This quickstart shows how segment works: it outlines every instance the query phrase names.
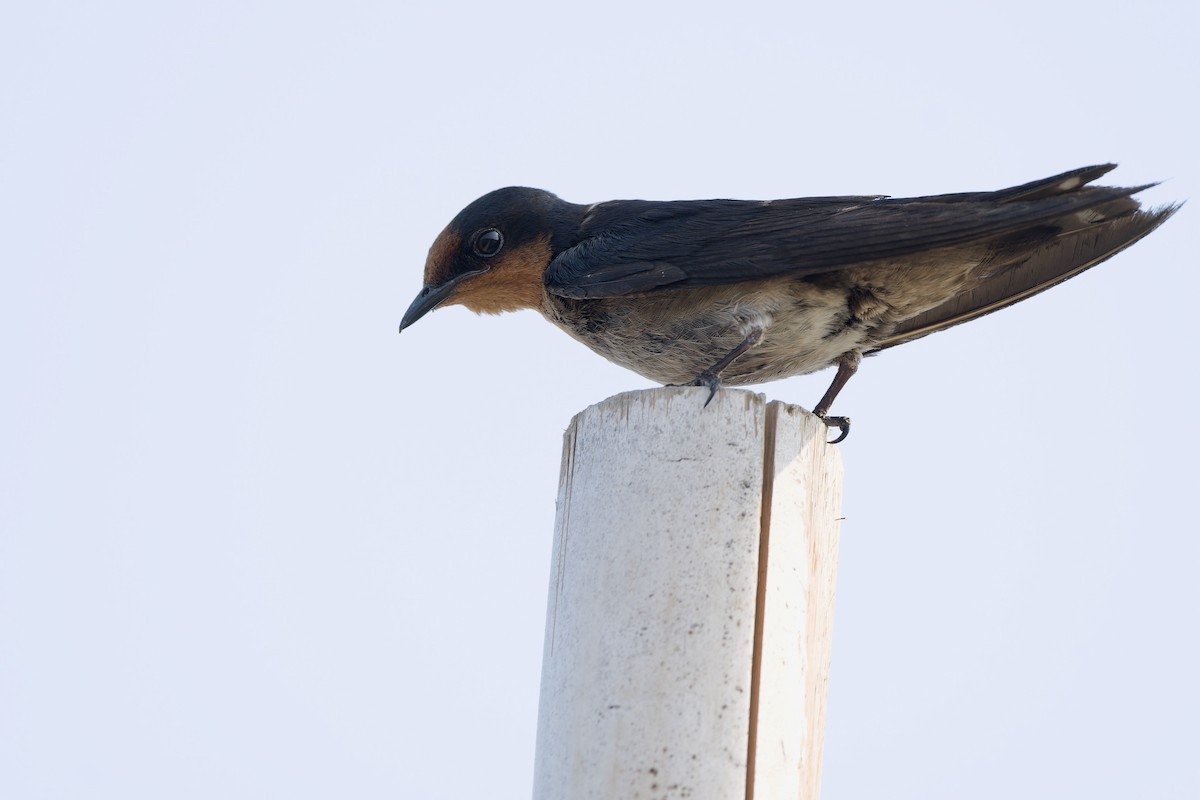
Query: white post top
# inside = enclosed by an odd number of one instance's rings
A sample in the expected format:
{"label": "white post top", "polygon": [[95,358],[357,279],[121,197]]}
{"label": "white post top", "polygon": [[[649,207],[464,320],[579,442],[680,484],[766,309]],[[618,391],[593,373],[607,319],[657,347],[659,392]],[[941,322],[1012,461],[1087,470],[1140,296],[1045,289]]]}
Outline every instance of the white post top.
{"label": "white post top", "polygon": [[807,412],[743,391],[722,391],[704,408],[707,389],[665,388],[617,395],[576,415],[565,435],[546,628],[534,792],[536,800],[588,798],[817,798],[836,559],[841,464],[836,448],[826,444],[826,425]]}

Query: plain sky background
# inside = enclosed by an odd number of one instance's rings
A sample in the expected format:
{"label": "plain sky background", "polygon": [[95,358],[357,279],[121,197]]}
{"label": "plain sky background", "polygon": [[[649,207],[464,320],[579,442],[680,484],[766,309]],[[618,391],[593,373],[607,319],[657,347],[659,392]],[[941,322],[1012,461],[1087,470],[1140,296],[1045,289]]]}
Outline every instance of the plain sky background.
{"label": "plain sky background", "polygon": [[[1020,306],[868,360],[834,407],[856,421],[845,445],[845,503],[824,780],[824,798],[1193,798],[1200,795],[1196,360],[1199,14],[1195,1],[959,3],[8,3],[0,13],[0,324],[0,798],[523,798],[530,790],[542,638],[561,434],[575,411],[648,382],[602,360],[530,312],[495,319],[442,309],[398,337],[395,326],[418,289],[428,244],[463,204],[509,183],[545,187],[572,201],[888,193],[896,196],[999,188],[1091,163],[1120,162],[1112,183],[1166,182],[1141,196],[1151,204],[1193,199],[1159,231],[1105,265]],[[762,386],[767,396],[812,407],[831,376],[825,373]]]}

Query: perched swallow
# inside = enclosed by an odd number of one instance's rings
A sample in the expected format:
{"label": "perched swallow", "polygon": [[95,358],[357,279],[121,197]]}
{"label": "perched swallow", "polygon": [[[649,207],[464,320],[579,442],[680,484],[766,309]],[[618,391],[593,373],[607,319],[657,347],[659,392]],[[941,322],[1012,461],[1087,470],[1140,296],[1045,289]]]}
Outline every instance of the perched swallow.
{"label": "perched swallow", "polygon": [[1115,167],[1111,164],[1083,168],[1004,190],[910,198],[878,196],[821,197],[764,201],[713,200],[661,202],[633,200],[577,205],[542,190],[514,187],[493,191],[464,208],[432,244],[425,267],[424,285],[399,324],[404,329],[435,308],[458,303],[480,314],[531,308],[604,357],[658,383],[710,387],[752,384],[837,366],[836,377],[813,411],[846,438],[849,419],[827,416],[833,400],[866,356],[975,318],[1025,299],[1104,261],[1149,233],[1176,211],[1178,204],[1144,211],[1132,196],[1151,185],[1127,188],[1088,185]]}

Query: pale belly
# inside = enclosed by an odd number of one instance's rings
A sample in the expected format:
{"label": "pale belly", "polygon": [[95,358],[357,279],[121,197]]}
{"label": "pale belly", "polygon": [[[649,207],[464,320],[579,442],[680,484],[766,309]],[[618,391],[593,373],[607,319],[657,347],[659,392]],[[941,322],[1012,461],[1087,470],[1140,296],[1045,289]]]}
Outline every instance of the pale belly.
{"label": "pale belly", "polygon": [[865,323],[855,320],[849,310],[845,291],[807,287],[806,291],[738,293],[724,288],[678,291],[669,294],[565,302],[546,317],[600,355],[649,379],[661,383],[686,384],[718,362],[757,328],[763,332],[762,340],[722,372],[721,379],[725,385],[746,385],[824,369],[844,353],[869,347],[877,338]]}
{"label": "pale belly", "polygon": [[688,384],[737,347],[755,330],[762,330],[762,339],[721,373],[722,384],[734,385],[752,384],[816,371],[834,363],[843,354],[867,350],[887,337],[898,323],[946,301],[978,282],[983,251],[956,254],[955,260],[937,254],[891,263],[879,263],[846,270],[824,284],[788,276],[742,284],[665,290],[644,295],[578,301],[548,296],[541,311],[548,319],[599,354],[651,380],[662,383]]}

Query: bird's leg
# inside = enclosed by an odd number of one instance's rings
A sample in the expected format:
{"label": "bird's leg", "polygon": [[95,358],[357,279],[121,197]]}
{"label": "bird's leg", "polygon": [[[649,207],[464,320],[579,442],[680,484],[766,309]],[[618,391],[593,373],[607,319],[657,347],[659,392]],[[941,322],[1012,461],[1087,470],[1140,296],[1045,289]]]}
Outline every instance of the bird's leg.
{"label": "bird's leg", "polygon": [[849,351],[838,358],[836,362],[838,366],[837,372],[827,390],[817,405],[813,410],[813,414],[822,419],[828,427],[837,427],[840,431],[840,436],[828,443],[833,444],[843,441],[848,435],[850,427],[850,419],[846,417],[828,417],[828,412],[835,398],[848,381],[855,373],[861,361],[861,351]]}
{"label": "bird's leg", "polygon": [[706,386],[710,389],[710,393],[704,404],[705,408],[709,404],[715,395],[720,384],[720,374],[738,358],[750,349],[760,343],[764,334],[764,328],[754,326],[750,331],[746,338],[723,357],[686,385],[693,386]]}

